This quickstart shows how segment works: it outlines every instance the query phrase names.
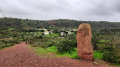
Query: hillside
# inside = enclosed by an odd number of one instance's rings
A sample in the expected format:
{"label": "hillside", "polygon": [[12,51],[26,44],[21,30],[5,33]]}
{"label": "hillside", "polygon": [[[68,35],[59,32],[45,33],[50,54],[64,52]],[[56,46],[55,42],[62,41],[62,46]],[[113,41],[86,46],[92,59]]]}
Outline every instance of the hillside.
{"label": "hillside", "polygon": [[93,29],[94,28],[98,29],[103,28],[120,28],[120,23],[118,22],[113,22],[101,21],[97,22],[99,21],[83,21],[71,20],[65,19],[51,20],[47,21],[37,20],[21,19],[13,18],[0,18],[0,28],[9,28],[24,29],[38,28],[45,27],[57,27],[61,28],[59,27],[64,28],[62,27],[67,28],[76,28],[80,25],[78,24],[85,23],[90,23]]}

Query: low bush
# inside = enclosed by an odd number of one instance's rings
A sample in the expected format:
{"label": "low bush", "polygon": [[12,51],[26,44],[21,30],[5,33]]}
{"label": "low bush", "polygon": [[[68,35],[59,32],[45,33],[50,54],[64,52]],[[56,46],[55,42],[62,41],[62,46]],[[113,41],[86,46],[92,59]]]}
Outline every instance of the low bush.
{"label": "low bush", "polygon": [[43,36],[37,36],[34,38],[39,39],[43,39]]}
{"label": "low bush", "polygon": [[103,49],[105,50],[103,54],[103,59],[108,62],[113,63],[120,63],[120,50],[119,52],[120,47],[119,50],[116,44],[111,44],[109,45],[105,45],[107,46]]}
{"label": "low bush", "polygon": [[57,51],[61,53],[65,51],[69,51],[70,52],[72,50],[74,50],[75,44],[76,43],[71,40],[67,39],[63,39],[62,41],[61,39],[57,45]]}
{"label": "low bush", "polygon": [[7,47],[14,45],[10,43],[5,44],[7,43],[5,43],[0,41],[0,49]]}
{"label": "low bush", "polygon": [[99,46],[98,48],[98,43],[100,46],[100,41],[99,43],[100,38],[100,34],[93,34],[92,38],[92,42],[93,48],[94,50],[98,50]]}

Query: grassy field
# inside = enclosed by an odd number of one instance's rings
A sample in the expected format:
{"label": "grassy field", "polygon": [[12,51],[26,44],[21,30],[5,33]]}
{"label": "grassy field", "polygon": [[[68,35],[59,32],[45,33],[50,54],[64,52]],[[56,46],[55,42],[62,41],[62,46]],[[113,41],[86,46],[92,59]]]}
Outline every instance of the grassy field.
{"label": "grassy field", "polygon": [[[54,46],[50,47],[49,47],[46,49],[39,47],[32,47],[36,52],[38,55],[46,55],[50,56],[51,53],[54,57],[69,57],[73,59],[81,59],[79,58],[78,57],[77,48],[73,48],[76,50],[73,51],[60,53],[57,52],[57,48]],[[102,59],[103,54],[98,51],[94,51],[94,58],[97,59]]]}

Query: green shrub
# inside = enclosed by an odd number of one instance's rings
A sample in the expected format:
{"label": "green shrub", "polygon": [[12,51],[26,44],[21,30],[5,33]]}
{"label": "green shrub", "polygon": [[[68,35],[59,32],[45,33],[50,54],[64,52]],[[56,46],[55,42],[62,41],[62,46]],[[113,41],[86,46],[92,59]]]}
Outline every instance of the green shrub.
{"label": "green shrub", "polygon": [[69,51],[69,52],[74,49],[75,45],[75,44],[72,40],[64,39],[62,40],[60,40],[58,45],[57,46],[57,51],[61,53],[65,51]]}
{"label": "green shrub", "polygon": [[93,34],[92,38],[92,42],[93,48],[94,50],[98,50],[98,48],[97,44],[101,44],[99,43],[100,37],[100,35],[98,34]]}
{"label": "green shrub", "polygon": [[0,41],[0,49],[7,47],[14,45],[10,43],[5,44],[7,43],[5,43]]}
{"label": "green shrub", "polygon": [[3,38],[9,38],[9,36],[5,35],[7,36],[3,35],[1,37],[0,35],[1,40]]}
{"label": "green shrub", "polygon": [[43,39],[43,36],[37,36],[34,38],[39,39]]}
{"label": "green shrub", "polygon": [[0,42],[0,49],[2,49],[5,43],[4,42]]}
{"label": "green shrub", "polygon": [[10,43],[17,44],[21,42],[23,40],[19,39],[13,39],[8,42]]}
{"label": "green shrub", "polygon": [[107,46],[103,49],[105,50],[103,54],[103,59],[108,62],[115,63],[120,63],[120,54],[119,50],[117,46],[113,44],[109,44],[111,45],[105,45]]}
{"label": "green shrub", "polygon": [[38,44],[32,44],[33,47],[38,47]]}
{"label": "green shrub", "polygon": [[[93,34],[92,41],[93,48],[94,50],[98,50],[105,51],[103,49],[106,44],[109,44],[110,40],[109,39],[105,40],[104,38],[103,39],[101,34]],[[104,34],[103,38],[104,36],[105,36]]]}
{"label": "green shrub", "polygon": [[45,49],[54,45],[55,43],[56,42],[48,41],[49,42],[44,42],[40,44],[39,43],[40,47],[45,48]]}

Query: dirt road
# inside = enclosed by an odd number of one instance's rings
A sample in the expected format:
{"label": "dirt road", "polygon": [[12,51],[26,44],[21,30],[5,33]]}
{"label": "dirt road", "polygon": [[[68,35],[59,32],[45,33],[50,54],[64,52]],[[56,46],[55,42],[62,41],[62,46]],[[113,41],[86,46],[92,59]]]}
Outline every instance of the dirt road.
{"label": "dirt road", "polygon": [[83,60],[74,59],[66,58],[68,57],[60,58],[42,58],[34,54],[34,53],[31,48],[27,47],[29,46],[25,44],[27,43],[22,42],[24,43],[17,44],[14,46],[9,48],[1,49],[0,52],[0,67],[106,67],[106,63],[105,65],[104,63],[99,65],[100,66],[94,66],[92,62],[87,62]]}

